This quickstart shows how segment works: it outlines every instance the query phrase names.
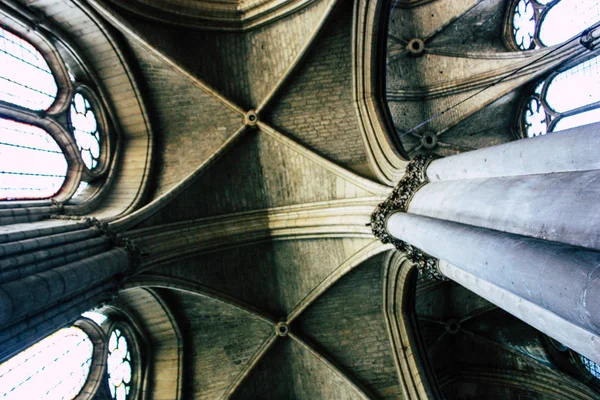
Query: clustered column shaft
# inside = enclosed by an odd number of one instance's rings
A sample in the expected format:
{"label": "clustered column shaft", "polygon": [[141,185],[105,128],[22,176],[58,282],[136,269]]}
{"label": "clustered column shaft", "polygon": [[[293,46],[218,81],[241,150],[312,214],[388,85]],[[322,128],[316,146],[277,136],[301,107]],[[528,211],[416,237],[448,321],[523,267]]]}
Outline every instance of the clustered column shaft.
{"label": "clustered column shaft", "polygon": [[89,219],[81,221],[57,221],[53,223],[39,223],[40,228],[23,231],[8,232],[0,235],[0,363],[61,327],[71,323],[84,312],[109,299],[117,288],[122,277],[131,271],[134,259],[131,249],[126,249],[115,236],[108,231],[106,225],[94,220]]}
{"label": "clustered column shaft", "polygon": [[412,164],[405,177],[399,187],[413,187],[412,192],[404,192],[400,201],[397,191],[376,210],[372,219],[374,232],[384,241],[391,242],[409,255],[421,270],[432,275],[452,279],[596,362],[600,362],[600,204],[600,158],[596,152],[600,140],[600,123],[527,140],[518,141],[432,161],[421,159]]}

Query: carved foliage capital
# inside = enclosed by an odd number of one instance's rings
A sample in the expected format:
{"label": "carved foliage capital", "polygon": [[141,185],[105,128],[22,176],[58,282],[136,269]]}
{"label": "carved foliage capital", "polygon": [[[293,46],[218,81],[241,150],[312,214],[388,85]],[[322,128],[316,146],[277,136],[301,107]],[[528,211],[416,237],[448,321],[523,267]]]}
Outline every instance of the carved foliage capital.
{"label": "carved foliage capital", "polygon": [[417,248],[407,243],[397,239],[388,233],[386,226],[387,218],[394,212],[406,212],[409,204],[413,196],[421,187],[429,182],[426,173],[427,167],[434,157],[430,156],[418,155],[406,167],[405,173],[403,177],[387,199],[378,205],[371,216],[371,228],[374,235],[384,243],[391,243],[400,251],[406,254],[407,258],[414,263],[415,263],[420,272],[425,274],[430,277],[438,279],[445,279],[438,269],[436,259],[424,253]]}

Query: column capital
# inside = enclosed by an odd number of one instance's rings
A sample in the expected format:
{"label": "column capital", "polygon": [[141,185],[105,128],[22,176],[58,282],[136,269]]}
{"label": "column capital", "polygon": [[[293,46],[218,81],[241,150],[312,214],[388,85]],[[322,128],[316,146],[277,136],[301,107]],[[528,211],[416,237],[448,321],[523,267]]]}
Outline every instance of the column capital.
{"label": "column capital", "polygon": [[136,246],[133,241],[119,233],[118,233],[111,228],[108,222],[99,220],[94,217],[85,217],[85,220],[92,226],[96,227],[104,236],[108,237],[115,247],[119,247],[125,250],[128,254],[129,262],[128,274],[130,275],[134,273],[141,262],[141,251]]}
{"label": "column capital", "polygon": [[426,172],[428,165],[434,160],[433,156],[418,155],[407,164],[404,175],[397,185],[392,191],[388,198],[377,206],[371,216],[371,221],[370,225],[373,233],[383,243],[391,243],[408,258],[411,262],[415,263],[420,273],[424,274],[429,277],[442,280],[447,279],[439,272],[438,265],[438,260],[430,256],[413,246],[392,236],[388,231],[386,227],[388,217],[395,212],[406,212],[413,195],[423,186],[429,182]]}
{"label": "column capital", "polygon": [[95,227],[101,234],[109,239],[113,246],[122,248],[127,252],[129,260],[128,276],[134,274],[141,262],[142,253],[132,240],[124,236],[113,229],[108,222],[100,220],[94,217],[78,216],[52,215],[51,219],[65,220],[82,221],[86,223],[88,227]]}

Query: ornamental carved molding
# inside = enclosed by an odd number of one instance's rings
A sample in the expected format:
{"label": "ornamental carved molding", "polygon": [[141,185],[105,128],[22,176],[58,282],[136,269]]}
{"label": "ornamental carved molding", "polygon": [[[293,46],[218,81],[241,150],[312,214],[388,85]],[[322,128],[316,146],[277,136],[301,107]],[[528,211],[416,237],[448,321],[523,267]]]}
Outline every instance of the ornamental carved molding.
{"label": "ornamental carved molding", "polygon": [[405,174],[394,189],[388,198],[377,206],[371,216],[371,221],[370,225],[373,233],[383,244],[392,243],[397,250],[405,254],[406,258],[415,264],[421,274],[433,279],[447,280],[439,271],[438,266],[438,260],[432,257],[413,246],[390,235],[386,228],[386,223],[388,218],[392,213],[400,211],[406,212],[410,202],[415,193],[423,186],[429,182],[426,173],[427,167],[434,158],[433,156],[417,155],[406,167]]}
{"label": "ornamental carved molding", "polygon": [[[129,263],[129,267],[127,272],[125,275],[129,276],[137,272],[138,266],[141,264],[142,258],[145,254],[138,248],[132,240],[115,231],[108,222],[99,220],[94,217],[83,217],[59,215],[50,215],[50,219],[78,221],[84,221],[88,227],[95,227],[100,233],[102,235],[108,238],[113,246],[121,248],[127,252]],[[63,203],[54,204],[54,207],[58,207]]]}
{"label": "ornamental carved molding", "polygon": [[171,25],[197,29],[238,32],[242,32],[261,27],[297,12],[312,4],[317,0],[189,0],[185,1],[177,0],[109,0],[113,5],[149,20]]}

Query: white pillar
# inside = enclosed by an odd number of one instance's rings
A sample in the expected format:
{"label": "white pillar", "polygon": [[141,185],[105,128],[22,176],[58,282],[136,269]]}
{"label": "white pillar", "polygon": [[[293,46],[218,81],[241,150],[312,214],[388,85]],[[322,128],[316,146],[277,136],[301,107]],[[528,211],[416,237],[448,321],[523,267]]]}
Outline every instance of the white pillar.
{"label": "white pillar", "polygon": [[[432,161],[417,159],[410,163],[405,175],[390,197],[376,209],[371,220],[373,231],[383,241],[393,243],[424,271],[441,274],[459,283],[600,364],[600,123],[597,123],[539,137],[509,143]],[[432,256],[440,261],[438,269]]]}
{"label": "white pillar", "polygon": [[493,284],[488,282],[445,261],[440,260],[439,267],[442,274],[485,299],[525,322],[539,331],[544,332],[549,336],[595,362],[599,362],[600,346],[600,337],[578,326],[539,306]]}
{"label": "white pillar", "polygon": [[[490,301],[506,310],[514,310],[518,303],[536,305],[535,309],[543,309],[549,312],[543,315],[553,314],[567,324],[572,325],[571,332],[579,334],[571,339],[580,348],[584,347],[580,343],[587,343],[586,353],[593,361],[600,362],[600,252],[558,243],[447,221],[400,212],[396,212],[389,217],[387,223],[388,232],[395,238],[407,242],[439,260],[441,265],[452,264],[454,268],[453,273],[447,274],[451,269],[439,269],[443,274],[452,279],[458,276],[458,270],[494,286],[495,293]],[[537,324],[548,336],[556,337],[558,327],[550,324]],[[468,289],[478,289],[478,283],[468,285]]]}

